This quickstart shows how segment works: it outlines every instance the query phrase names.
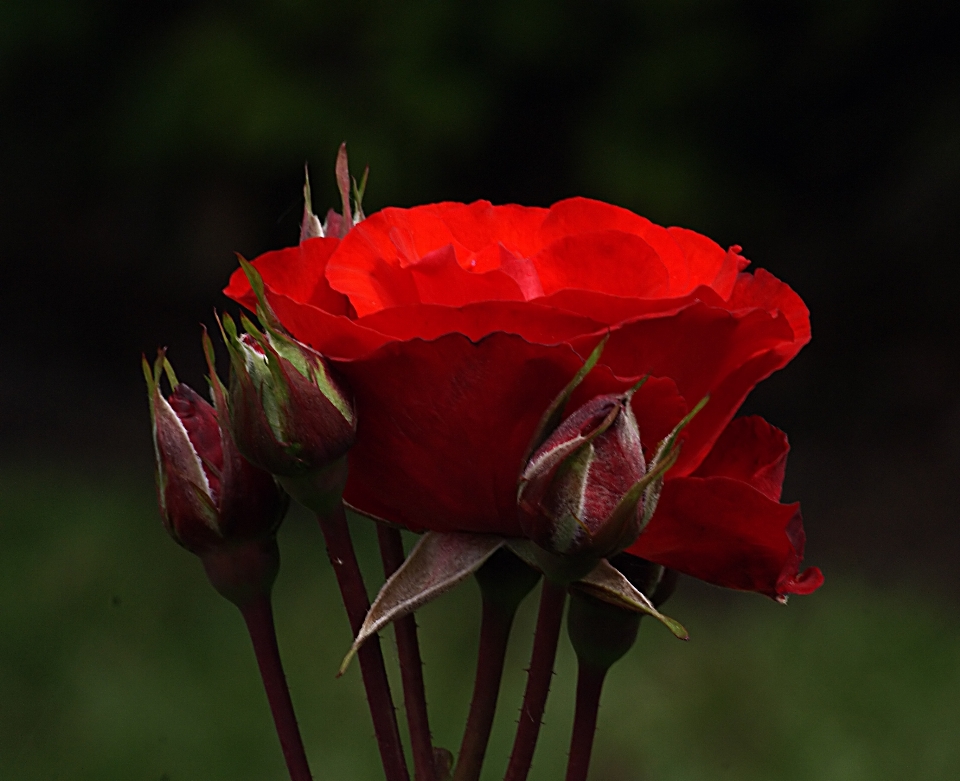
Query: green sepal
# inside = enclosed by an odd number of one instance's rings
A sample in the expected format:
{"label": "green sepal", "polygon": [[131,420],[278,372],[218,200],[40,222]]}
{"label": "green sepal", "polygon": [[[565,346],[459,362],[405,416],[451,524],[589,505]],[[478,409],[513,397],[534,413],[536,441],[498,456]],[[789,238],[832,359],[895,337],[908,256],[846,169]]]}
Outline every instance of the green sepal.
{"label": "green sepal", "polygon": [[257,300],[256,314],[262,325],[266,330],[285,334],[286,331],[268,303],[266,298],[265,287],[262,277],[256,268],[241,255],[237,252],[237,258],[240,265],[245,274]]}
{"label": "green sepal", "polygon": [[322,226],[312,207],[312,198],[308,166],[305,162],[304,169],[304,185],[303,189],[304,201],[304,213],[301,222],[300,241],[302,242],[310,238],[323,237],[324,233]]}
{"label": "green sepal", "polygon": [[636,528],[643,529],[646,525],[642,517],[638,526],[634,526],[628,534],[624,535],[625,530],[630,529],[632,520],[636,515],[637,507],[641,500],[646,501],[648,490],[657,481],[662,482],[663,475],[673,466],[680,452],[676,449],[658,463],[652,463],[643,477],[639,480],[623,495],[607,521],[603,526],[603,530],[610,530],[609,534],[619,532],[623,538],[618,541],[608,541],[609,547],[623,550],[635,541],[640,532],[632,533]]}
{"label": "green sepal", "polygon": [[351,181],[349,173],[348,160],[345,141],[339,148],[335,166],[335,174],[339,191],[341,196],[342,206],[342,215],[344,223],[343,227],[344,235],[354,225],[353,220],[350,203]]}
{"label": "green sepal", "polygon": [[609,338],[607,334],[594,349],[581,367],[571,380],[553,401],[543,414],[533,435],[523,459],[525,465],[530,458],[548,438],[560,423],[566,405],[575,390],[591,370],[595,367]]}
{"label": "green sepal", "polygon": [[573,585],[596,598],[625,609],[651,616],[661,622],[680,640],[689,640],[689,634],[679,622],[659,612],[646,596],[631,584],[628,579],[604,559],[597,563],[593,570]]}
{"label": "green sepal", "polygon": [[[205,524],[213,531],[222,538],[223,534],[219,524],[219,513],[211,497],[203,486],[198,485],[193,481],[187,481],[187,483],[199,502],[201,511],[201,515]],[[202,464],[204,460],[197,454],[198,463]]]}
{"label": "green sepal", "polygon": [[305,174],[303,192],[305,210],[313,214],[311,190],[309,176],[309,171],[308,164],[305,163],[304,168],[304,176]]}
{"label": "green sepal", "polygon": [[709,395],[702,398],[695,406],[674,428],[668,436],[661,441],[654,456],[648,466],[648,472],[659,471],[659,478],[650,482],[644,492],[644,500],[643,511],[640,523],[640,534],[644,530],[653,516],[663,487],[663,474],[674,465],[679,457],[680,448],[677,440],[682,431],[696,415],[709,402]]}
{"label": "green sepal", "polygon": [[368,164],[365,168],[359,187],[355,178],[352,179],[353,185],[353,192],[355,216],[355,221],[359,222],[366,218],[362,208],[362,203],[368,179],[370,169]]}
{"label": "green sepal", "polygon": [[221,420],[226,421],[229,417],[229,410],[227,398],[227,389],[216,372],[214,347],[205,326],[201,337],[202,347],[208,369],[207,380],[211,390],[215,408]]}

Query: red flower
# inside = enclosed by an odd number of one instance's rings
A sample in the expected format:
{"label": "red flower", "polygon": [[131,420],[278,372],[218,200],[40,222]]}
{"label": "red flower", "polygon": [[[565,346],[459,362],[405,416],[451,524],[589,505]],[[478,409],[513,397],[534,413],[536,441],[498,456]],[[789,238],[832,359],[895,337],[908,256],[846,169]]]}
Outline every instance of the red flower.
{"label": "red flower", "polygon": [[[292,335],[326,355],[353,388],[359,426],[345,499],[361,510],[417,530],[474,531],[521,537],[516,496],[525,450],[541,415],[603,337],[610,334],[599,364],[577,389],[567,409],[572,411],[599,394],[623,392],[645,374],[651,376],[631,400],[645,449],[653,448],[705,394],[711,400],[685,429],[679,461],[670,471],[653,521],[629,551],[709,581],[777,596],[813,591],[823,579],[816,568],[799,574],[804,539],[798,507],[778,504],[786,447],[784,436],[758,419],[730,422],[745,397],[758,382],[790,361],[810,338],[808,310],[792,289],[761,269],[750,275],[737,246],[725,251],[708,238],[685,229],[660,227],[626,210],[578,197],[544,208],[444,203],[405,209],[388,208],[356,225],[344,239],[309,239],[297,247],[265,254],[254,262],[264,279],[269,303]],[[249,307],[256,304],[244,276],[237,272],[225,293]]]}

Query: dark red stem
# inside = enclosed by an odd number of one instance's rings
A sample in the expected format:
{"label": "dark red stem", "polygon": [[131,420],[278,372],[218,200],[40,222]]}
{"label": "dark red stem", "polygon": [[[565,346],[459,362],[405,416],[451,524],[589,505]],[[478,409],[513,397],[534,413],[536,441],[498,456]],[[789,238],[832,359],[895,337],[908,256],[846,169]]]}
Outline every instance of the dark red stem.
{"label": "dark red stem", "polygon": [[458,757],[454,781],[475,781],[479,778],[494,720],[510,632],[516,610],[506,610],[485,597],[483,603],[478,657],[475,684],[467,722]]}
{"label": "dark red stem", "polygon": [[523,703],[513,748],[504,781],[525,781],[529,773],[550,686],[558,643],[567,588],[544,578],[531,660]]}
{"label": "dark red stem", "polygon": [[275,631],[271,602],[268,594],[254,598],[241,607],[241,612],[246,623],[253,646],[264,686],[291,781],[311,781],[312,777],[294,712],[280,657]]}
{"label": "dark red stem", "polygon": [[579,664],[574,723],[567,770],[565,781],[586,781],[596,729],[600,697],[607,670],[598,669]]}
{"label": "dark red stem", "polygon": [[[368,639],[357,653],[375,732],[387,781],[410,781],[398,728],[395,711],[378,636]],[[361,627],[370,605],[360,569],[355,554],[342,504],[338,503],[330,513],[317,515],[323,533],[329,558],[335,573],[354,637]]]}
{"label": "dark red stem", "polygon": [[[435,781],[436,776],[431,735],[430,731],[417,628],[415,617],[411,614],[394,622],[394,627],[400,665],[404,697],[414,763],[416,781]],[[397,528],[378,522],[377,531],[385,577],[389,578],[404,562],[405,556],[401,534]]]}

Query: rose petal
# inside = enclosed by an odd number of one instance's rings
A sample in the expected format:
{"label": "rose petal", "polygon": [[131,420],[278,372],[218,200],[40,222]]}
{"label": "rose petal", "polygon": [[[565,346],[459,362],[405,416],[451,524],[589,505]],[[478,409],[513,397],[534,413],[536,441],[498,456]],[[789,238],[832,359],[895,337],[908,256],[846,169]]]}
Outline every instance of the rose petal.
{"label": "rose petal", "polygon": [[320,308],[298,302],[268,289],[267,300],[277,317],[288,331],[296,338],[317,350],[329,358],[351,358],[368,354],[392,339],[388,336],[366,327],[346,315],[333,315]]}
{"label": "rose petal", "polygon": [[720,436],[704,460],[692,475],[699,477],[721,476],[733,478],[750,485],[772,500],[780,501],[789,445],[785,434],[757,415],[733,419]]}
{"label": "rose petal", "polygon": [[714,241],[703,235],[684,228],[672,227],[667,230],[683,251],[693,285],[710,285],[724,299],[729,296],[739,272],[746,268],[749,262],[739,254],[739,247],[733,247],[726,252]]}
{"label": "rose petal", "polygon": [[431,342],[417,340],[389,343],[364,360],[335,364],[354,390],[359,427],[356,446],[350,451],[350,476],[345,497],[351,505],[414,530],[473,531],[520,537],[516,506],[516,487],[527,445],[544,410],[582,365],[582,359],[566,345],[548,346],[532,344],[515,335],[495,333],[475,343],[460,334],[449,334]]}
{"label": "rose petal", "polygon": [[[683,443],[678,462],[673,468],[675,474],[688,475],[698,466],[747,395],[758,382],[785,364],[800,347],[794,340],[794,332],[785,316],[756,309],[730,312],[696,302],[671,316],[632,321],[612,330],[600,361],[620,377],[651,375],[671,377],[690,408],[709,393],[710,400],[687,427],[680,438]],[[594,343],[591,336],[571,343],[581,353]]]}
{"label": "rose petal", "polygon": [[[662,317],[630,321],[613,328],[600,362],[611,367],[616,375],[626,377],[650,375],[672,377],[684,398],[698,401],[717,387],[723,379],[759,353],[794,345],[794,334],[786,318],[757,309],[738,312],[729,312],[697,301],[674,314]],[[590,335],[574,341],[573,345],[580,352],[587,352],[594,340]]]}
{"label": "rose petal", "polygon": [[754,274],[739,274],[727,305],[733,310],[763,309],[771,314],[777,312],[783,313],[794,332],[793,344],[783,344],[782,351],[787,360],[792,359],[803,345],[808,343],[811,337],[809,310],[798,295],[787,285],[765,270],[758,268]]}
{"label": "rose petal", "polygon": [[[499,243],[512,253],[525,258],[540,248],[536,242],[537,228],[547,214],[547,210],[508,206],[495,207],[483,200],[470,205],[443,203],[405,209],[387,208],[367,218],[351,230],[327,270],[327,277],[332,288],[347,295],[361,317],[388,307],[415,303],[420,299],[410,296],[415,289],[405,269],[416,264],[421,258],[446,246],[452,246],[458,265],[468,269],[476,253]],[[491,269],[474,264],[480,272]]]}
{"label": "rose petal", "polygon": [[436,304],[451,307],[457,307],[480,301],[524,301],[525,296],[513,278],[498,269],[492,269],[483,273],[476,273],[463,269],[458,263],[453,245],[447,245],[422,257],[409,267],[410,273],[419,294],[419,301],[424,304]]}
{"label": "rose petal", "polygon": [[603,323],[533,302],[483,302],[456,308],[424,304],[386,309],[355,320],[342,316],[335,316],[315,307],[299,303],[268,289],[267,298],[274,311],[292,335],[331,359],[344,360],[359,360],[388,342],[419,338],[431,340],[449,333],[462,333],[475,342],[494,332],[516,333],[528,341],[546,344],[567,342],[586,333],[601,334],[605,328]]}
{"label": "rose petal", "polygon": [[[314,238],[302,242],[297,246],[265,253],[257,258],[252,264],[260,273],[267,288],[280,292],[295,301],[315,306],[336,315],[343,315],[349,313],[349,304],[346,297],[331,288],[325,277],[327,262],[341,242],[335,238]],[[252,310],[256,309],[256,299],[242,269],[238,269],[232,274],[228,287],[223,291],[227,296]]]}
{"label": "rose petal", "polygon": [[725,302],[710,288],[700,286],[685,296],[664,298],[628,298],[624,296],[587,290],[561,290],[540,299],[537,303],[584,316],[609,325],[615,325],[628,321],[674,314],[698,301],[720,308],[728,308]]}
{"label": "rose petal", "polygon": [[645,218],[626,209],[599,201],[579,197],[563,200],[553,205],[540,230],[541,241],[545,244],[573,235],[599,231],[613,230],[635,235],[653,249],[669,274],[668,295],[680,295],[689,291],[696,283],[692,282],[683,251],[667,230]]}
{"label": "rose petal", "polygon": [[533,302],[513,301],[487,301],[454,308],[431,305],[383,310],[357,321],[358,325],[375,330],[397,340],[420,338],[431,340],[448,333],[462,333],[472,340],[477,341],[494,332],[514,333],[528,341],[543,344],[553,344],[567,342],[586,333],[602,334],[605,324]]}
{"label": "rose petal", "polygon": [[798,504],[780,505],[745,483],[726,477],[686,477],[666,481],[655,513],[649,525],[628,552],[720,586],[755,591],[777,598],[793,593],[809,593],[819,587],[823,576],[814,568],[799,572],[803,556],[804,541]]}
{"label": "rose petal", "polygon": [[681,436],[683,445],[677,462],[671,470],[675,475],[687,475],[697,468],[729,423],[747,396],[756,384],[784,365],[783,358],[774,350],[769,350],[753,357],[719,383],[712,391],[708,402],[687,426]]}
{"label": "rose petal", "polygon": [[651,298],[665,295],[669,284],[667,269],[651,246],[640,237],[620,231],[607,230],[569,236],[554,241],[530,259],[537,270],[545,296],[566,289],[588,290],[638,298]]}
{"label": "rose petal", "polygon": [[215,409],[210,403],[187,385],[179,383],[167,401],[186,431],[191,445],[198,456],[209,485],[211,497],[215,503],[219,501],[224,457],[222,448],[220,427]]}

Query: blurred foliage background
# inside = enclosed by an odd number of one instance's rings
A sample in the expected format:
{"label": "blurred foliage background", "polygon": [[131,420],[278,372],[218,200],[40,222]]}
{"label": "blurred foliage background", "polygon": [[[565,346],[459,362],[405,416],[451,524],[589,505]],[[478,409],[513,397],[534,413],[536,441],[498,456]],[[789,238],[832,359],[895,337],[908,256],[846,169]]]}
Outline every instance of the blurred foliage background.
{"label": "blurred foliage background", "polygon": [[[960,480],[960,265],[955,241],[960,198],[960,6],[933,0],[745,0],[404,2],[327,3],[304,0],[132,3],[103,0],[6,0],[0,4],[0,245],[6,337],[0,399],[0,777],[14,779],[280,779],[282,767],[239,618],[205,585],[197,563],[164,538],[152,502],[149,426],[138,356],[166,343],[182,379],[202,384],[198,323],[209,323],[237,251],[249,257],[297,240],[304,161],[312,165],[316,204],[337,203],[332,171],[337,145],[346,139],[354,169],[372,168],[366,208],[474,198],[543,205],[574,194],[601,198],[732,244],[797,289],[813,311],[814,341],[790,367],[761,385],[746,405],[789,432],[793,446],[785,496],[804,502],[809,560],[828,571],[825,589],[786,608],[685,582],[671,608],[696,638],[681,648],[646,626],[638,649],[614,670],[601,722],[594,779],[853,779],[952,778],[960,759],[953,737],[960,728],[960,578]],[[348,638],[318,537],[309,520],[297,514],[282,533],[286,562],[277,596],[282,641],[317,778],[377,778],[376,757],[355,674],[335,683],[331,675]],[[437,742],[455,747],[473,672],[476,595],[467,585],[422,616]],[[537,779],[560,777],[572,694],[568,653],[548,711],[547,734],[534,768]],[[491,760],[491,780],[507,754],[515,704],[504,703]],[[518,695],[528,638],[518,631],[509,692]]]}

